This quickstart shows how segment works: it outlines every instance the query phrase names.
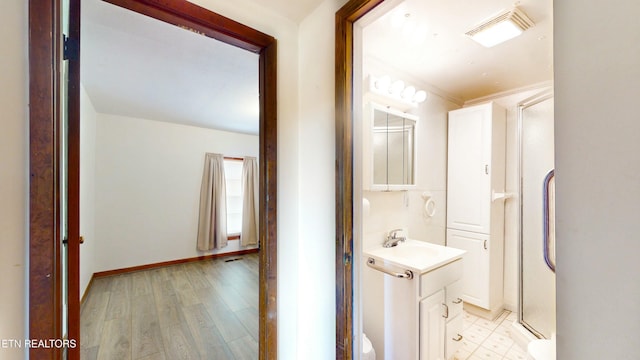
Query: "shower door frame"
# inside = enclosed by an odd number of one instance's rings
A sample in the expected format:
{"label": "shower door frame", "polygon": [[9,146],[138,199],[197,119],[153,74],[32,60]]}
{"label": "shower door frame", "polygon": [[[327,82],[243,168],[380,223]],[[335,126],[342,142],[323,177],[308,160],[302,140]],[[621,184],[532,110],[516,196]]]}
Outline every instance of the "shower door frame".
{"label": "shower door frame", "polygon": [[523,248],[524,230],[523,217],[524,213],[523,200],[523,132],[524,128],[523,119],[524,110],[532,106],[536,105],[553,98],[554,96],[553,88],[549,88],[538,93],[518,103],[517,135],[518,151],[518,188],[519,210],[518,268],[519,272],[518,280],[518,323],[537,338],[545,338],[542,334],[524,320],[523,313],[523,301],[524,297],[523,284]]}

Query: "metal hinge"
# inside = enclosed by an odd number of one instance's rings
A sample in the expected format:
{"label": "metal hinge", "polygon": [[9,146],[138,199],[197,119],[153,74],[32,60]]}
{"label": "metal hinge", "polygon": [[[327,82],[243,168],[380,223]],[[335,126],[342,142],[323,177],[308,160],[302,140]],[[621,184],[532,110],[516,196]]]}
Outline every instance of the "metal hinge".
{"label": "metal hinge", "polygon": [[79,57],[79,44],[77,40],[73,38],[63,35],[63,60],[77,60]]}

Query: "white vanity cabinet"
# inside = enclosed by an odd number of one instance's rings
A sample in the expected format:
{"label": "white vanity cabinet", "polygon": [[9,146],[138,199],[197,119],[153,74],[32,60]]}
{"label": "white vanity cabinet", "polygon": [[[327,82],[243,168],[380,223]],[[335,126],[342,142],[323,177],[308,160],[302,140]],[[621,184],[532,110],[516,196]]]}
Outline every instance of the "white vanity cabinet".
{"label": "white vanity cabinet", "polygon": [[462,339],[463,324],[462,319],[461,280],[463,269],[462,260],[457,260],[444,266],[422,275],[420,280],[419,321],[420,336],[419,355],[419,360],[439,360],[452,358]]}
{"label": "white vanity cabinet", "polygon": [[[462,322],[461,281],[463,274],[463,250],[428,243],[411,239],[408,239],[394,247],[386,248],[375,248],[364,251],[364,261],[367,265],[363,275],[369,280],[363,291],[363,326],[375,349],[377,357],[384,360],[442,360],[453,355],[460,339],[456,337],[462,333]],[[446,334],[452,334],[450,340]]]}
{"label": "white vanity cabinet", "polygon": [[450,111],[448,122],[448,167],[447,190],[447,246],[466,250],[462,300],[487,310],[493,313],[499,311],[503,304],[503,252],[505,172],[505,153],[506,111],[495,103],[489,103]]}
{"label": "white vanity cabinet", "polygon": [[445,359],[452,359],[455,353],[461,347],[463,336],[463,311],[462,288],[462,280],[459,280],[445,287],[446,322],[445,343]]}
{"label": "white vanity cabinet", "polygon": [[443,311],[443,305],[445,302],[445,290],[442,289],[419,301],[420,325],[420,360],[440,360],[444,359],[445,353],[445,332],[446,324]]}
{"label": "white vanity cabinet", "polygon": [[455,353],[459,348],[462,340],[463,322],[461,293],[461,281],[460,280],[452,284],[421,300],[420,305],[420,360],[429,360],[452,359]]}

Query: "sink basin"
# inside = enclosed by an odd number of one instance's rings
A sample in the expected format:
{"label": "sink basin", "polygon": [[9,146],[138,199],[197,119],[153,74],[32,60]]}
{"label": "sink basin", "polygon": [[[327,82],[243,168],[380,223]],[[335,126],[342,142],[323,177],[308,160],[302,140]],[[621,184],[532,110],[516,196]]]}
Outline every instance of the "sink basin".
{"label": "sink basin", "polygon": [[365,262],[367,262],[368,258],[373,258],[378,265],[391,265],[396,268],[407,269],[420,274],[425,273],[446,264],[461,258],[465,251],[463,250],[438,245],[411,239],[409,239],[404,242],[400,242],[397,246],[389,248],[380,247],[371,249],[364,252]]}
{"label": "sink basin", "polygon": [[381,256],[391,257],[401,259],[405,259],[411,262],[416,262],[421,260],[440,256],[443,250],[439,248],[434,248],[420,244],[418,244],[418,241],[407,243],[400,243],[396,246],[389,248],[383,248],[378,250],[377,252]]}

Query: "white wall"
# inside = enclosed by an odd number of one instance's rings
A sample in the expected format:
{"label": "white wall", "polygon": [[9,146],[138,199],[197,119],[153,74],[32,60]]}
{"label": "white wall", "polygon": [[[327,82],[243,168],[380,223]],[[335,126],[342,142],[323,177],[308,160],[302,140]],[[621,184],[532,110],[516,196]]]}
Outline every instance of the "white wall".
{"label": "white wall", "polygon": [[[446,234],[446,200],[447,156],[448,112],[461,106],[436,94],[430,92],[427,99],[415,112],[420,118],[417,133],[418,140],[417,171],[418,176],[416,189],[408,191],[409,203],[409,234],[412,238],[445,246]],[[423,192],[431,195],[435,205],[435,213],[433,217],[427,216],[424,211],[425,201],[422,197]]]}
{"label": "white wall", "polygon": [[640,344],[636,339],[640,333],[640,260],[640,237],[638,233],[638,216],[640,212],[640,124],[637,107],[640,90],[640,48],[638,43],[640,3],[633,0],[592,1],[587,5],[580,0],[554,1],[555,132],[556,168],[557,303],[558,359],[638,359]]}
{"label": "white wall", "polygon": [[196,246],[198,223],[199,200],[205,153],[212,152],[234,157],[247,156],[258,156],[258,136],[233,133],[156,121],[103,114],[98,114],[96,127],[95,158],[95,244],[96,248],[95,271],[102,271],[200,256],[212,253],[220,253],[239,250],[239,240],[230,241],[227,247],[207,252],[197,251]]}
{"label": "white wall", "polygon": [[80,91],[80,168],[80,233],[83,237],[85,241],[80,247],[80,296],[83,296],[95,270],[95,263],[96,259],[95,254],[96,245],[95,226],[95,201],[96,195],[95,191],[96,151],[96,124],[98,115],[84,88],[81,84]]}
{"label": "white wall", "polygon": [[[27,2],[22,0],[7,0],[0,2],[0,62],[0,110],[2,108],[0,138],[0,245],[0,286],[2,297],[0,304],[0,339],[24,339],[26,330],[26,313],[28,266],[26,257],[27,249],[28,160],[28,126],[27,93],[28,89],[27,74]],[[19,349],[0,348],[0,359],[19,359],[23,357],[24,350]]]}
{"label": "white wall", "polygon": [[298,251],[299,264],[297,305],[299,313],[298,318],[297,359],[335,359],[335,181],[334,52],[335,44],[334,25],[335,13],[345,0],[327,0],[301,22],[299,36],[299,96],[300,102],[299,141],[298,180],[300,185],[298,194],[300,214],[299,221],[300,227]]}

